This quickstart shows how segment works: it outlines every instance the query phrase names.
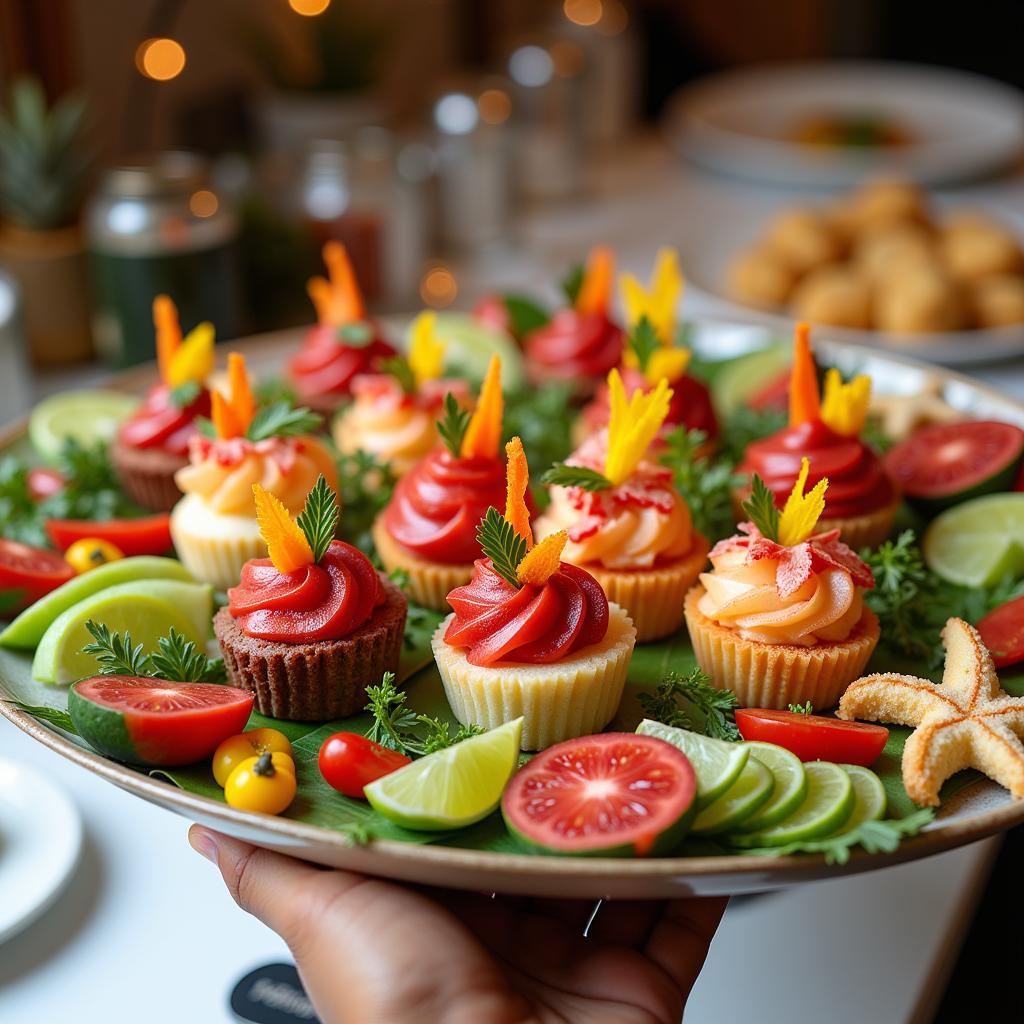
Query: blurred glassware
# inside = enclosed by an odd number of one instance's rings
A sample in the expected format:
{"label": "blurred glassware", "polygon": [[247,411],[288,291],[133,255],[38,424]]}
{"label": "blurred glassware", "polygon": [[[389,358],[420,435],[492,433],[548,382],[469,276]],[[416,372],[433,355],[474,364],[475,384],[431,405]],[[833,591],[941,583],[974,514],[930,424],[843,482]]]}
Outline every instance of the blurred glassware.
{"label": "blurred glassware", "polygon": [[0,427],[11,422],[28,411],[31,403],[31,390],[29,372],[25,355],[26,347],[17,283],[9,276],[0,270]]}
{"label": "blurred glassware", "polygon": [[107,171],[86,210],[86,231],[95,291],[94,333],[98,349],[113,365],[126,366],[153,358],[154,346],[151,306],[154,295],[165,292],[175,300],[186,328],[206,319],[214,323],[219,341],[237,337],[242,327],[236,245],[238,222],[232,204],[208,185],[206,160],[189,152],[167,152]]}

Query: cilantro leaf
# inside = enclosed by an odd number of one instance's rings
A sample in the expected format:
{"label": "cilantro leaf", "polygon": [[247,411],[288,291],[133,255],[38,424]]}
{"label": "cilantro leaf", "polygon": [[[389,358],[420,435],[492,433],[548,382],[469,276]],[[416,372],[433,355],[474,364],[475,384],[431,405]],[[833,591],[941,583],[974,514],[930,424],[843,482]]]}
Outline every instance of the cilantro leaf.
{"label": "cilantro leaf", "polygon": [[309,433],[317,429],[322,423],[321,416],[304,407],[294,408],[288,402],[280,401],[260,409],[254,417],[246,433],[247,440],[255,442],[274,437],[295,436]]}
{"label": "cilantro leaf", "polygon": [[543,474],[542,480],[544,484],[568,487],[578,487],[587,491],[594,492],[611,488],[614,484],[601,473],[591,468],[563,463],[557,463]]}
{"label": "cilantro leaf", "polygon": [[490,506],[478,527],[476,535],[484,554],[491,559],[494,570],[504,579],[518,589],[521,585],[518,580],[516,571],[527,550],[526,540],[516,532],[512,525],[494,508]]}
{"label": "cilantro leaf", "polygon": [[774,541],[778,541],[780,512],[776,505],[774,496],[759,475],[754,473],[751,480],[751,495],[742,505],[743,510],[749,519],[758,529],[765,538]]}
{"label": "cilantro leaf", "polygon": [[296,519],[297,524],[302,531],[312,551],[314,562],[319,562],[327,550],[335,536],[340,516],[340,511],[335,493],[327,484],[325,477],[321,474],[307,497],[303,510]]}

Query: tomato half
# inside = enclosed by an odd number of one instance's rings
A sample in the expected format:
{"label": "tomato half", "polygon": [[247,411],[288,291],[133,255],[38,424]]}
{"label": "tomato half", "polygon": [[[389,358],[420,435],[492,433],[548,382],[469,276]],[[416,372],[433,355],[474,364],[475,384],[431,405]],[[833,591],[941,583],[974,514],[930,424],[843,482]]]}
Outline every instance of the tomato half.
{"label": "tomato half", "polygon": [[27,485],[30,496],[36,501],[40,501],[54,495],[62,490],[65,482],[61,473],[54,469],[43,467],[35,467],[28,470],[27,479]]}
{"label": "tomato half", "polygon": [[788,749],[803,761],[821,760],[869,767],[881,754],[889,735],[888,729],[879,725],[845,721],[824,717],[771,709],[738,709],[735,713],[736,724],[744,740],[769,742]]}
{"label": "tomato half", "polygon": [[14,541],[0,538],[0,597],[4,598],[0,606],[0,614],[14,613],[27,607],[73,577],[75,570],[58,554]]}
{"label": "tomato half", "polygon": [[1024,661],[1024,595],[1003,604],[986,615],[975,625],[983,641],[991,654],[996,667],[1004,667]]}
{"label": "tomato half", "polygon": [[163,555],[171,549],[170,518],[168,512],[135,519],[113,519],[104,521],[51,519],[46,521],[46,530],[53,543],[63,551],[79,540],[89,538],[104,540],[114,545],[127,557],[145,555]]}
{"label": "tomato half", "polygon": [[318,758],[319,769],[324,779],[331,787],[347,796],[360,799],[364,798],[364,787],[382,777],[410,763],[410,758],[398,752],[382,746],[357,733],[339,732],[328,737],[321,746]]}

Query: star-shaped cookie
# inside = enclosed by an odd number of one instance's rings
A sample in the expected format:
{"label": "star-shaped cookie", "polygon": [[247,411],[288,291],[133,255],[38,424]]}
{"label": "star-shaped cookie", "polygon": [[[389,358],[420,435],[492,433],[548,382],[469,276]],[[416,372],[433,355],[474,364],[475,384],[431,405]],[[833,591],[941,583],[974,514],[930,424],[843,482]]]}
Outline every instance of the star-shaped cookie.
{"label": "star-shaped cookie", "polygon": [[905,744],[902,763],[903,782],[908,795],[919,805],[938,806],[941,783],[960,770],[971,766],[1007,788],[1014,798],[1024,798],[1024,749],[1020,737],[1024,736],[1024,698],[1011,697],[1000,689],[993,662],[977,631],[962,619],[950,618],[941,632],[946,654],[942,685],[908,675],[880,673],[855,680],[845,692],[836,713],[840,719],[866,719],[917,727]]}

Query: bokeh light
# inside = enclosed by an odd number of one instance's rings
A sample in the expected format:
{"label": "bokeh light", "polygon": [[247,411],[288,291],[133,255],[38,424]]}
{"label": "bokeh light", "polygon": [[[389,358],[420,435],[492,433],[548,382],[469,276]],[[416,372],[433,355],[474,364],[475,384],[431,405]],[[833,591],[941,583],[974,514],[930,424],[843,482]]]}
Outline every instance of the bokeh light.
{"label": "bokeh light", "polygon": [[442,308],[450,305],[458,295],[458,288],[456,280],[453,274],[446,266],[436,265],[427,270],[420,282],[420,296],[424,303],[433,308]]}
{"label": "bokeh light", "polygon": [[485,90],[479,95],[477,103],[480,116],[485,123],[495,125],[505,122],[512,113],[512,103],[507,93],[500,89],[491,88]]}
{"label": "bokeh light", "polygon": [[565,40],[561,40],[551,45],[550,52],[555,72],[559,77],[568,78],[576,76],[582,71],[584,64],[584,53],[581,47],[575,43]]}
{"label": "bokeh light", "polygon": [[552,58],[546,49],[535,45],[527,45],[519,48],[513,52],[509,60],[509,73],[518,84],[528,87],[539,87],[547,84],[551,79],[554,70]]}
{"label": "bokeh light", "polygon": [[608,36],[615,36],[624,32],[629,25],[629,14],[624,4],[619,0],[604,0],[604,8],[602,17],[596,24],[596,29],[602,34]]}
{"label": "bokeh light", "polygon": [[601,19],[603,11],[602,0],[564,0],[563,9],[566,18],[574,24],[587,27],[596,25]]}
{"label": "bokeh light", "polygon": [[448,134],[459,135],[468,134],[476,128],[479,117],[476,102],[466,93],[454,92],[441,96],[434,108],[434,120],[439,129]]}
{"label": "bokeh light", "polygon": [[175,40],[163,36],[144,40],[136,50],[136,66],[142,75],[158,81],[168,81],[178,76],[186,65],[186,56],[184,48]]}
{"label": "bokeh light", "polygon": [[189,201],[190,210],[196,217],[207,218],[216,214],[219,204],[217,197],[211,190],[201,189],[192,194]]}
{"label": "bokeh light", "polygon": [[330,4],[331,0],[288,0],[290,6],[293,11],[303,16],[312,17],[321,14],[327,9]]}

